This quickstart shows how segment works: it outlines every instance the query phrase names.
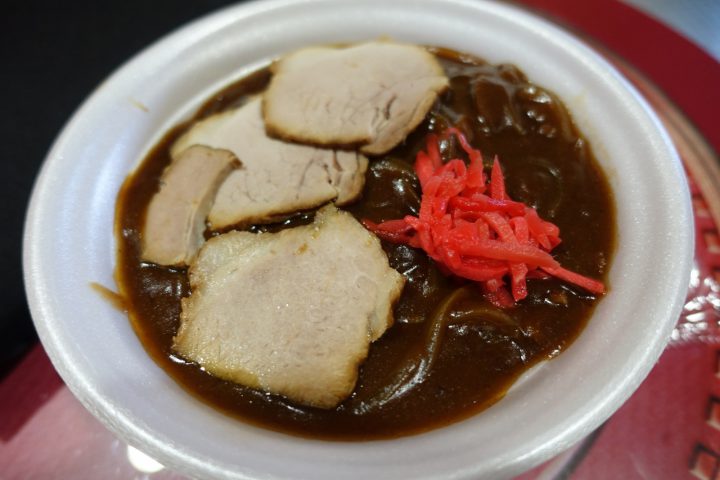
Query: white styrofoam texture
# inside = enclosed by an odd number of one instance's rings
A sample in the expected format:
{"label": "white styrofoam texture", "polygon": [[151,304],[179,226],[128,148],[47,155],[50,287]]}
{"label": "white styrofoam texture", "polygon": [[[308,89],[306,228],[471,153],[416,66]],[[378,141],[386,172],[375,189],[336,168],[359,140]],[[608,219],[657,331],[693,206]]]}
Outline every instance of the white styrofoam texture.
{"label": "white styrofoam texture", "polygon": [[[685,179],[678,157],[658,121],[635,91],[604,61],[568,34],[533,16],[501,3],[467,0],[364,0],[272,0],[231,7],[190,24],[146,49],[106,80],[72,117],[50,152],[35,185],[26,222],[24,253],[25,280],[32,315],[44,346],[67,385],[90,411],[125,440],[169,466],[198,477],[284,479],[502,478],[512,476],[567,448],[605,420],[637,387],[661,353],[681,306],[689,275],[693,248],[692,217]],[[225,417],[184,392],[147,356],[125,317],[89,288],[92,281],[112,286],[115,257],[113,219],[116,196],[123,180],[165,129],[190,113],[210,92],[259,64],[304,45],[359,41],[389,35],[396,39],[470,52],[494,62],[514,62],[535,82],[556,92],[568,106],[578,124],[585,131],[611,181],[618,207],[619,240],[610,275],[611,290],[578,340],[565,353],[533,370],[499,404],[468,420],[424,434],[393,440],[365,442],[329,442],[303,439],[259,429]]]}

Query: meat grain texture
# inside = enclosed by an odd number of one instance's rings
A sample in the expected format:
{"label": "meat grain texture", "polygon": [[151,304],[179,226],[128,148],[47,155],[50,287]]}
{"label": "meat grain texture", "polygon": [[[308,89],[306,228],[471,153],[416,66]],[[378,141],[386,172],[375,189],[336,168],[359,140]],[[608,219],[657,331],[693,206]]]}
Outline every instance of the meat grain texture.
{"label": "meat grain texture", "polygon": [[240,163],[232,152],[200,146],[194,146],[183,151],[174,162],[170,164],[161,177],[159,190],[153,197],[148,207],[142,240],[142,256],[143,260],[161,265],[181,267],[189,265],[204,241],[205,221],[221,184],[226,180],[233,170],[240,167]]}
{"label": "meat grain texture", "polygon": [[272,222],[299,211],[316,207],[333,200],[339,205],[349,203],[359,196],[363,188],[368,162],[367,158],[353,151],[342,151],[284,142],[267,136],[261,113],[261,101],[258,96],[240,108],[216,114],[198,122],[172,146],[171,155],[175,158],[191,145],[202,145],[229,150],[235,154],[243,164],[242,168],[232,173],[221,186],[209,214],[208,221],[212,229],[222,229],[230,226]]}
{"label": "meat grain texture", "polygon": [[378,240],[350,215],[330,205],[318,211],[314,223],[273,233],[257,234],[235,231],[212,238],[203,247],[189,271],[192,295],[182,300],[181,325],[174,342],[174,349],[184,357],[197,363],[213,375],[251,387],[282,395],[302,404],[323,408],[333,408],[352,393],[361,363],[366,357],[370,343],[381,336],[392,323],[392,309],[402,290],[404,277],[391,268]]}
{"label": "meat grain texture", "polygon": [[359,146],[361,152],[370,155],[379,155],[385,153],[401,142],[425,117],[439,94],[448,87],[449,81],[437,59],[426,50],[418,46],[385,42],[371,42],[344,48],[322,47],[302,49],[279,60],[273,67],[274,76],[263,98],[263,113],[267,129],[273,136],[309,144],[331,146]]}

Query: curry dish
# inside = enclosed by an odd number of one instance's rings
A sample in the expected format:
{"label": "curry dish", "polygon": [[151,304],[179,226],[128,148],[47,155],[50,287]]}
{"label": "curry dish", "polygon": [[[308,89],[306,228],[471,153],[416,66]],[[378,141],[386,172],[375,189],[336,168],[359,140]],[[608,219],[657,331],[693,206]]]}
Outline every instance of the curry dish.
{"label": "curry dish", "polygon": [[[486,300],[474,283],[444,274],[422,250],[382,241],[390,266],[405,276],[405,286],[394,310],[394,325],[371,346],[352,395],[332,410],[299,405],[281,396],[249,388],[210,375],[198,364],[185,360],[171,348],[179,327],[182,298],[191,294],[187,268],[152,265],[141,260],[141,231],[149,205],[165,167],[171,162],[170,147],[193,123],[212,114],[242,105],[267,87],[272,73],[266,68],[230,86],[210,98],[189,121],[168,132],[126,182],[117,201],[116,227],[119,243],[117,279],[134,328],[151,357],[185,389],[204,402],[243,421],[290,434],[327,439],[356,440],[396,437],[436,428],[476,414],[501,399],[513,382],[532,365],[560,354],[582,332],[600,298],[555,278],[527,279],[528,296],[511,308],[501,309]],[[614,203],[609,186],[588,144],[555,94],[530,82],[518,68],[510,65],[493,65],[476,58],[443,49],[433,49],[449,79],[450,87],[441,94],[422,123],[398,147],[370,160],[361,197],[343,208],[359,220],[382,221],[418,214],[421,192],[413,165],[430,132],[439,132],[453,126],[464,132],[469,142],[483,154],[487,171],[495,154],[502,161],[509,198],[536,208],[541,217],[559,226],[563,242],[551,253],[564,267],[605,282],[615,243]],[[250,232],[276,231],[313,222],[314,210],[298,212],[280,223],[242,226]],[[439,147],[444,159],[466,157],[454,139],[443,139]],[[218,235],[207,230],[204,237]]]}

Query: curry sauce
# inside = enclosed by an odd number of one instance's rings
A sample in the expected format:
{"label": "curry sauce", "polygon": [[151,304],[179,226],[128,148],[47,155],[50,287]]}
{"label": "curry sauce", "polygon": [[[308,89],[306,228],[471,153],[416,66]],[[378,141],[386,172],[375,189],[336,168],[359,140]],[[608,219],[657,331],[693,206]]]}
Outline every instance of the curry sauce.
{"label": "curry sauce", "polygon": [[[444,275],[424,252],[402,245],[382,242],[392,266],[408,279],[395,311],[395,325],[371,346],[353,395],[331,411],[297,405],[279,396],[254,390],[216,378],[172,352],[172,340],[179,326],[180,299],[190,294],[187,271],[143,263],[140,257],[140,232],[150,200],[157,190],[159,178],[170,161],[170,146],[192,123],[211,114],[238,106],[265,88],[271,76],[266,68],[228,87],[208,100],[191,120],[167,133],[123,186],[117,203],[116,226],[119,243],[117,279],[134,328],[151,357],[188,391],[210,405],[245,422],[296,435],[328,439],[356,440],[395,437],[435,428],[474,415],[500,399],[520,374],[536,363],[556,356],[581,333],[599,299],[556,279],[528,279],[528,297],[513,308],[501,310],[486,301],[475,283]],[[473,57],[439,49],[435,50],[450,80],[450,87],[439,99],[426,119],[402,144],[385,155],[372,159],[361,199],[345,208],[357,218],[379,221],[417,214],[421,192],[413,169],[416,153],[425,146],[426,135],[456,125],[484,155],[487,169],[496,154],[504,165],[508,196],[536,208],[541,217],[559,226],[563,242],[552,253],[565,268],[605,281],[615,241],[614,202],[607,182],[588,145],[559,99],[549,91],[530,82],[518,68],[508,65],[492,65]],[[249,227],[251,231],[273,231],[311,222],[314,212],[302,212],[279,224]],[[440,145],[444,159],[462,158],[462,150],[450,139]]]}

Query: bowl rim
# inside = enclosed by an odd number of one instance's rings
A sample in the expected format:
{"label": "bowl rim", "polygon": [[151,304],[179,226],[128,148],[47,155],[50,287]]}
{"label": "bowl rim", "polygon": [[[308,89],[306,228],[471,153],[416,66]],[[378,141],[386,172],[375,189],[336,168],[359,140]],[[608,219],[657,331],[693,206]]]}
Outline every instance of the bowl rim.
{"label": "bowl rim", "polygon": [[[208,466],[208,460],[188,455],[186,451],[179,459],[176,447],[160,440],[144,425],[138,425],[130,418],[110,405],[86,379],[62,354],[61,341],[45,320],[54,316],[51,304],[45,300],[52,294],[42,282],[43,262],[36,242],[41,231],[40,215],[44,200],[42,189],[47,182],[51,165],[77,123],[96,99],[103,85],[113,82],[121,72],[134,68],[145,58],[179,41],[189,43],[240,18],[299,4],[319,4],[327,0],[257,0],[252,2],[227,7],[196,20],[165,36],[124,63],[88,97],[70,119],[52,146],[36,179],[27,213],[23,241],[23,265],[26,290],[31,313],[41,340],[53,364],[76,397],[104,424],[130,444],[144,449],[164,463],[177,468],[189,469],[193,474],[237,477],[237,472],[225,471],[218,465]],[[659,333],[647,347],[644,354],[645,361],[640,363],[615,394],[607,397],[604,403],[588,414],[588,423],[566,431],[554,448],[537,448],[523,457],[513,467],[502,471],[517,473],[566,448],[597,426],[625,401],[645,377],[664,347],[684,299],[684,286],[688,284],[694,251],[690,247],[679,261],[675,281],[677,295],[669,300],[669,314]],[[632,86],[603,59],[579,42],[574,48],[584,49],[590,61],[606,66],[614,73],[616,81],[622,83],[627,91],[631,92],[650,122],[654,123],[659,140],[674,158],[675,168],[681,170],[681,165],[670,139],[653,111]],[[571,37],[558,27],[520,8],[492,2],[475,2],[471,0],[446,0],[445,4],[473,5],[531,18],[564,39]],[[689,193],[685,185],[680,218],[691,226],[693,217],[690,208]],[[680,239],[685,245],[694,245],[693,228]],[[470,469],[458,474],[458,478],[477,473]],[[355,3],[350,0],[341,0],[337,3]]]}

